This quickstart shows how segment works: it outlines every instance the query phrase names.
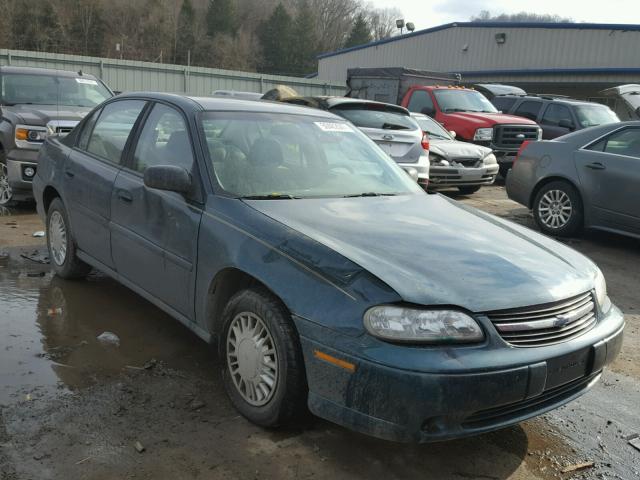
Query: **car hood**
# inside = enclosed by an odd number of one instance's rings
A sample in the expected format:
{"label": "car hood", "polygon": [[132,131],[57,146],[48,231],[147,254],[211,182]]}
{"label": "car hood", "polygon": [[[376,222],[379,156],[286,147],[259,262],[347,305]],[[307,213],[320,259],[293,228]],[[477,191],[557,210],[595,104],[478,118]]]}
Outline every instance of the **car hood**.
{"label": "car hood", "polygon": [[80,121],[86,114],[90,112],[93,107],[66,106],[46,105],[16,105],[12,106],[2,106],[3,111],[12,113],[19,118],[19,122],[28,125],[46,126],[50,121],[55,120]]}
{"label": "car hood", "polygon": [[465,112],[446,113],[445,126],[447,121],[452,121],[454,120],[464,122],[468,124],[473,124],[476,128],[487,127],[493,127],[494,125],[501,124],[536,125],[536,123],[531,120],[521,117],[506,114],[496,113]]}
{"label": "car hood", "polygon": [[438,154],[446,159],[455,158],[475,158],[482,159],[491,152],[491,149],[486,147],[465,142],[438,139],[431,137],[430,142],[429,151]]}
{"label": "car hood", "polygon": [[528,229],[465,206],[440,195],[415,194],[390,197],[378,197],[284,200],[246,200],[248,205],[271,218],[323,244],[367,270],[395,290],[404,301],[425,305],[453,305],[478,312],[553,302],[593,289],[596,266],[574,250]]}

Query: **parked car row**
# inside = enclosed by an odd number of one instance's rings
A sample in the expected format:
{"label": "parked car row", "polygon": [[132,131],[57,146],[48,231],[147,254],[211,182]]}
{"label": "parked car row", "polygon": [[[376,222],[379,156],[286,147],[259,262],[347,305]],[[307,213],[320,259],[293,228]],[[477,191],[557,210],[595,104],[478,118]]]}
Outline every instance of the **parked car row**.
{"label": "parked car row", "polygon": [[[529,229],[464,206],[441,195],[429,195],[349,119],[370,129],[371,137],[383,132],[404,133],[423,138],[412,117],[374,103],[357,115],[349,108],[362,102],[332,104],[344,117],[319,109],[283,103],[131,92],[108,100],[93,109],[68,136],[48,136],[41,149],[32,188],[45,226],[52,268],[61,278],[81,278],[94,268],[105,272],[176,318],[219,351],[225,388],[234,407],[249,420],[263,426],[297,424],[306,411],[366,434],[397,441],[426,442],[456,438],[499,429],[564,405],[589,390],[621,350],[625,317],[609,300],[603,275],[595,264],[573,249]],[[454,157],[455,141],[442,138],[441,156]]]}

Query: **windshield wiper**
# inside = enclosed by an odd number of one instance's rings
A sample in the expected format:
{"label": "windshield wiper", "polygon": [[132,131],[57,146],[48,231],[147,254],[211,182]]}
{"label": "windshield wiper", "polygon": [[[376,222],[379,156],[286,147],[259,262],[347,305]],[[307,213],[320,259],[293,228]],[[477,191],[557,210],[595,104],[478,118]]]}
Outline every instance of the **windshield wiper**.
{"label": "windshield wiper", "polygon": [[395,196],[398,194],[392,193],[388,193],[368,192],[364,192],[362,193],[356,194],[344,195],[343,198],[367,197],[389,196]]}
{"label": "windshield wiper", "polygon": [[401,125],[394,124],[390,123],[385,123],[382,125],[382,129],[397,130],[406,130],[409,128],[408,127]]}
{"label": "windshield wiper", "polygon": [[449,109],[444,109],[445,114],[446,113],[453,112],[464,112],[477,113],[481,113],[481,111],[469,109],[457,108],[447,108]]}
{"label": "windshield wiper", "polygon": [[295,197],[291,195],[287,194],[269,194],[265,195],[252,195],[239,197],[242,199],[253,200],[272,200],[293,199],[297,199],[301,197]]}

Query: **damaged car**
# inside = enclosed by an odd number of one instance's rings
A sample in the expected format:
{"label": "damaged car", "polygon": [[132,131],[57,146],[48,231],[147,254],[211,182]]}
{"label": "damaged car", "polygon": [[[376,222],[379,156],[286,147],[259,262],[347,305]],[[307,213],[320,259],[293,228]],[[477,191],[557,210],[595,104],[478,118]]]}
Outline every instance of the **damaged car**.
{"label": "damaged car", "polygon": [[218,349],[226,392],[237,411],[256,424],[268,427],[298,423],[307,412],[367,434],[396,441],[425,442],[468,436],[508,426],[565,404],[589,390],[620,351],[624,325],[623,314],[609,301],[604,276],[595,264],[575,250],[531,230],[423,190],[366,135],[343,118],[321,110],[280,103],[193,97],[155,93],[128,93],[110,100],[93,110],[69,136],[46,138],[34,183],[38,211],[45,222],[52,269],[62,278],[83,278],[93,267],[107,273],[181,322]]}
{"label": "damaged car", "polygon": [[430,180],[429,190],[456,188],[463,194],[472,194],[476,192],[484,185],[489,185],[494,182],[499,170],[499,166],[491,148],[455,140],[455,132],[448,132],[442,125],[432,118],[424,114],[412,113],[411,115],[429,139]]}

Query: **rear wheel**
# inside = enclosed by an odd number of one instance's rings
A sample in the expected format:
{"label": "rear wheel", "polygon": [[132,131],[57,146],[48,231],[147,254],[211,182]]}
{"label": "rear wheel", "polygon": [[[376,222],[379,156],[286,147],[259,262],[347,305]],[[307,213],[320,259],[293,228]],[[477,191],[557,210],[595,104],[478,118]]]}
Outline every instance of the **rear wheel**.
{"label": "rear wheel", "polygon": [[249,420],[261,426],[270,427],[289,424],[301,418],[306,412],[307,385],[300,343],[289,314],[281,302],[264,288],[253,288],[239,292],[228,302],[223,315],[225,323],[222,350],[224,360],[223,377],[226,390],[236,409]]}
{"label": "rear wheel", "polygon": [[578,232],[582,226],[583,220],[583,209],[581,197],[577,190],[570,183],[563,181],[553,181],[543,186],[537,194],[534,200],[533,207],[534,218],[542,231],[548,234],[558,236],[570,236]]}
{"label": "rear wheel", "polygon": [[478,192],[481,188],[481,186],[459,186],[458,189],[461,194],[468,195]]}
{"label": "rear wheel", "polygon": [[75,241],[70,230],[68,218],[66,210],[62,202],[59,198],[55,198],[51,203],[47,212],[46,235],[50,261],[55,273],[62,278],[68,279],[85,277],[92,268],[77,257]]}

